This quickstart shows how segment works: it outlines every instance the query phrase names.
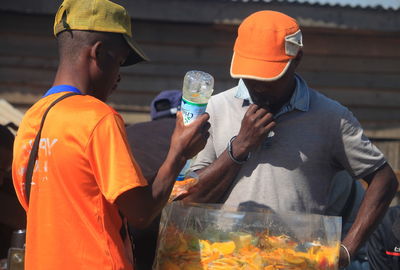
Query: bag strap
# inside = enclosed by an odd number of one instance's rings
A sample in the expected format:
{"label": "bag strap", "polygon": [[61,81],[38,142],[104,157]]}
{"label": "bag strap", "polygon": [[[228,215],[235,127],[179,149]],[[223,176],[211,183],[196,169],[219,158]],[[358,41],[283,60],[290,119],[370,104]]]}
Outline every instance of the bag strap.
{"label": "bag strap", "polygon": [[72,92],[70,92],[58,98],[50,104],[50,105],[46,110],[41,121],[40,127],[38,132],[35,138],[30,154],[28,161],[27,169],[25,177],[25,188],[27,204],[29,204],[31,186],[33,173],[38,153],[39,146],[41,134],[45,119],[50,109],[57,103],[66,98],[74,95],[78,95],[78,93]]}

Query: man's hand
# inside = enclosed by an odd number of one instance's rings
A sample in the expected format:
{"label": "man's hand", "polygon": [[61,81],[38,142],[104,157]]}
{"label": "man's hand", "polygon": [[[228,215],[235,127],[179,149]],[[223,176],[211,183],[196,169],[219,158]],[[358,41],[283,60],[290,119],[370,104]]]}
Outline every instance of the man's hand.
{"label": "man's hand", "polygon": [[[386,163],[374,172],[362,178],[369,184],[365,194],[356,218],[352,226],[346,236],[342,241],[350,255],[352,257],[374,230],[381,220],[386,212],[398,188],[398,183],[395,174],[389,164]],[[339,262],[345,264],[346,257],[343,252],[347,252],[341,246],[341,254]]]}
{"label": "man's hand", "polygon": [[267,109],[257,106],[259,105],[251,104],[248,109],[243,118],[241,123],[241,127],[239,133],[236,138],[233,142],[233,147],[234,155],[237,159],[242,160],[247,157],[248,153],[256,149],[265,139],[267,135],[272,129],[276,124],[273,120],[273,115]]}
{"label": "man's hand", "polygon": [[171,141],[170,151],[171,151],[181,156],[185,159],[189,159],[195,156],[199,151],[203,149],[206,143],[209,136],[209,131],[210,125],[208,121],[209,117],[209,114],[204,114],[199,117],[193,122],[185,126],[183,122],[182,113],[178,111],[176,122],[176,126],[172,136]]}
{"label": "man's hand", "polygon": [[[200,179],[199,183],[189,190],[189,193],[185,200],[191,202],[220,203],[222,198],[226,192],[231,186],[233,181],[241,168],[240,164],[233,162],[226,149],[218,158],[215,162],[198,172]],[[237,136],[232,142],[232,150],[234,158],[241,160],[245,160],[249,153],[257,148],[265,139],[267,135],[274,126],[273,116],[268,110],[252,104],[248,109],[243,118],[241,123],[241,127]]]}
{"label": "man's hand", "polygon": [[166,159],[158,171],[154,181],[151,186],[133,188],[121,194],[117,199],[116,203],[123,214],[127,217],[129,222],[137,228],[143,228],[149,225],[152,220],[159,214],[166,203],[170,194],[177,175],[182,168],[186,161],[196,155],[199,151],[203,149],[209,136],[208,130],[211,125],[207,122],[210,116],[207,114],[202,115],[188,126],[184,126],[181,112],[177,113],[176,126],[171,139],[170,151],[167,155]]}

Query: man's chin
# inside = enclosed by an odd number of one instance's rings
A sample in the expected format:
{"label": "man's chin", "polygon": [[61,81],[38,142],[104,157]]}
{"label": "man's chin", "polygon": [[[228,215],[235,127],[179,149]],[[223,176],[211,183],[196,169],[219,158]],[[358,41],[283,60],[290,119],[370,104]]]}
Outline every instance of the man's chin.
{"label": "man's chin", "polygon": [[271,107],[269,102],[265,103],[267,102],[262,102],[264,103],[254,103],[261,108],[268,110],[270,110],[270,106]]}

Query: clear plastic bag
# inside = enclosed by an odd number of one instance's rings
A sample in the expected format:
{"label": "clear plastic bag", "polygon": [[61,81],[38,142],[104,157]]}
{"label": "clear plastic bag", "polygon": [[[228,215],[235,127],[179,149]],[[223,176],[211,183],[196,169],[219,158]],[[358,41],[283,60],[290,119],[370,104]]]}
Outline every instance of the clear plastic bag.
{"label": "clear plastic bag", "polygon": [[198,183],[199,179],[198,175],[194,172],[190,171],[186,174],[184,179],[179,181],[175,181],[172,191],[169,198],[168,202],[171,202],[183,195],[187,193],[189,189]]}
{"label": "clear plastic bag", "polygon": [[169,270],[182,269],[186,270],[215,269],[245,270],[252,269],[272,270],[277,269],[300,270],[336,270],[338,262],[341,228],[341,218],[309,214],[286,213],[278,214],[271,211],[261,211],[254,209],[247,211],[238,211],[217,205],[186,205],[180,202],[175,202],[168,205],[163,212],[156,258],[153,268],[157,270]]}

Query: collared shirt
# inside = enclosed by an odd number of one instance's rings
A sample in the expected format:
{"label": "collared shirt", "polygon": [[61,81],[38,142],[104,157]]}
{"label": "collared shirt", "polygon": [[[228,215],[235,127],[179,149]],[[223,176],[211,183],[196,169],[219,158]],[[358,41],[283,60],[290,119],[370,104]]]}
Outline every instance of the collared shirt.
{"label": "collared shirt", "polygon": [[[296,211],[323,214],[327,205],[334,175],[341,170],[346,170],[355,178],[361,178],[376,170],[386,162],[381,152],[363,135],[363,131],[359,123],[348,109],[336,102],[308,87],[300,77],[296,75],[296,88],[288,102],[282,109],[276,120],[276,125],[270,133],[263,146],[253,150],[250,159],[243,165],[233,181],[232,185],[222,199],[226,205],[235,207],[251,203],[265,206],[275,211]],[[202,169],[210,165],[224,153],[231,138],[239,134],[242,120],[249,107],[243,106],[245,96],[241,96],[242,92],[235,87],[211,97],[206,109],[210,116],[210,136],[205,147],[198,155],[190,170],[194,171]]]}
{"label": "collared shirt", "polygon": [[[296,86],[291,98],[286,104],[282,106],[278,113],[277,112],[274,116],[275,119],[281,115],[288,112],[295,110],[295,109],[306,112],[309,108],[309,100],[310,100],[308,87],[304,80],[300,76],[296,75],[295,78],[296,82]],[[240,79],[238,84],[237,91],[235,97],[240,99],[247,100],[248,104],[244,103],[244,106],[253,103],[249,94],[249,92],[243,80]]]}

